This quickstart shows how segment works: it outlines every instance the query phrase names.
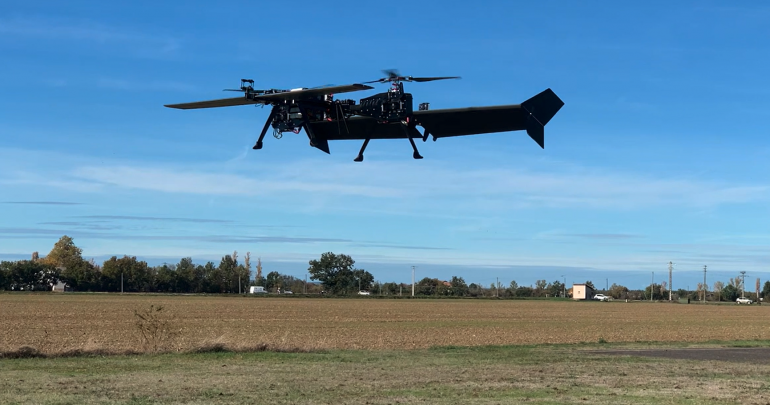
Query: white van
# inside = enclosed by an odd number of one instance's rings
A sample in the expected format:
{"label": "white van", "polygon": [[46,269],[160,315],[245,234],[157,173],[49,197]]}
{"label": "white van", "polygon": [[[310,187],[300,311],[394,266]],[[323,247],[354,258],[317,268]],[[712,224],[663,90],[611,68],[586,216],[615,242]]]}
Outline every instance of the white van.
{"label": "white van", "polygon": [[263,286],[251,286],[249,292],[251,294],[256,294],[267,293]]}

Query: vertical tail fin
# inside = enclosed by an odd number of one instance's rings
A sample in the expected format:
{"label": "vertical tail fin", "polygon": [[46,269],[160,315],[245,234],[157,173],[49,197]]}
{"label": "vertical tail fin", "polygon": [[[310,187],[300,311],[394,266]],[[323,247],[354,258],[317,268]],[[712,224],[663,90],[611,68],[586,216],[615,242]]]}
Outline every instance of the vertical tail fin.
{"label": "vertical tail fin", "polygon": [[527,100],[520,105],[528,114],[526,126],[526,131],[531,138],[544,149],[544,127],[561,108],[565,103],[549,88],[544,91]]}

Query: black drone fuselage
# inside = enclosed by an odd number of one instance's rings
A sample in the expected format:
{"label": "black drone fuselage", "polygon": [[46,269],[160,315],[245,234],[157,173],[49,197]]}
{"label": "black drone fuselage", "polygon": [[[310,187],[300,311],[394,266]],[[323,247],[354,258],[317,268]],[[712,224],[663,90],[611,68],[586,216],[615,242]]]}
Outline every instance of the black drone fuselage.
{"label": "black drone fuselage", "polygon": [[[271,111],[253,148],[262,150],[264,137],[272,125],[274,138],[281,138],[284,132],[298,133],[304,129],[312,147],[330,154],[328,140],[363,140],[363,144],[355,161],[362,162],[364,151],[371,139],[407,139],[411,145],[414,159],[422,159],[414,142],[414,137],[426,141],[430,135],[434,141],[440,138],[500,132],[524,130],[540,147],[544,149],[544,127],[565,103],[549,88],[519,104],[429,110],[429,103],[420,103],[418,111],[414,111],[412,94],[404,92],[403,81],[420,82],[458,78],[454,77],[425,77],[399,76],[387,70],[388,77],[371,82],[311,88],[254,90],[253,80],[242,79],[240,91],[244,92],[244,97],[229,98],[168,105],[166,107],[181,109],[211,108],[244,105],[256,105],[271,106]],[[373,89],[365,83],[390,83],[389,90],[359,100],[345,99],[334,100],[334,94]],[[416,127],[423,127],[422,134]]]}
{"label": "black drone fuselage", "polygon": [[413,114],[413,99],[412,94],[403,92],[403,83],[397,83],[389,91],[377,94],[361,99],[357,105],[353,99],[332,100],[331,95],[325,96],[319,96],[312,99],[294,100],[287,100],[273,107],[275,112],[270,122],[276,133],[289,132],[298,132],[307,122],[332,121],[344,120],[354,116],[364,116],[373,118],[380,123],[408,122]]}

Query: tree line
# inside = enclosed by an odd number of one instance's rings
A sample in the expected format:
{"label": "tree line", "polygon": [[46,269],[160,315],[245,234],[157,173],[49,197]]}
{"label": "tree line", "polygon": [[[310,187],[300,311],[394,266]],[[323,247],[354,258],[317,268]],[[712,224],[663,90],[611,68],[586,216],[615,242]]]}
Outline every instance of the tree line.
{"label": "tree line", "polygon": [[[270,292],[288,292],[337,295],[356,294],[362,290],[381,295],[411,295],[413,287],[415,295],[438,297],[498,297],[502,298],[549,297],[569,297],[569,289],[559,281],[538,280],[532,286],[520,286],[513,280],[506,287],[499,283],[493,283],[487,287],[474,283],[469,284],[461,277],[454,276],[449,280],[426,277],[414,284],[376,281],[370,272],[355,267],[355,261],[346,254],[323,253],[319,259],[309,261],[308,273],[312,282],[272,271],[263,276],[261,260],[257,260],[253,278],[250,254],[246,253],[241,263],[237,252],[223,256],[219,263],[194,264],[190,257],[180,259],[179,263],[151,266],[133,256],[111,257],[101,264],[83,258],[82,249],[76,246],[72,238],[65,235],[57,241],[48,255],[41,258],[34,252],[30,260],[8,261],[0,262],[0,290],[31,291],[49,290],[58,282],[65,283],[73,291],[114,292],[208,293],[246,293],[249,286],[258,285]],[[711,290],[698,283],[695,291],[678,290],[673,292],[676,298],[703,299],[717,301],[733,301],[744,292],[743,279],[739,276],[731,278],[727,284],[717,280]],[[604,293],[618,299],[668,300],[668,291],[664,283],[651,285],[642,290],[630,290],[625,286],[614,284]],[[748,293],[751,298],[770,296],[770,281],[766,281],[760,293],[758,279],[754,294]],[[593,283],[589,280],[585,284],[595,291]]]}

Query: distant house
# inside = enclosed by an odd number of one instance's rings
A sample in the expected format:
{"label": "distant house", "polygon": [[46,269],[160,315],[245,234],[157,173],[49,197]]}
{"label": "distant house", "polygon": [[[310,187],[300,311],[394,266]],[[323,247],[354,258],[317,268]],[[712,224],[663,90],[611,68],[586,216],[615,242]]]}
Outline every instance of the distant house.
{"label": "distant house", "polygon": [[59,292],[72,291],[71,287],[68,286],[64,283],[58,280],[56,284],[52,286],[52,291],[55,292]]}
{"label": "distant house", "polygon": [[594,294],[594,290],[589,286],[585,284],[573,284],[572,290],[572,298],[575,300],[582,300],[591,299]]}

